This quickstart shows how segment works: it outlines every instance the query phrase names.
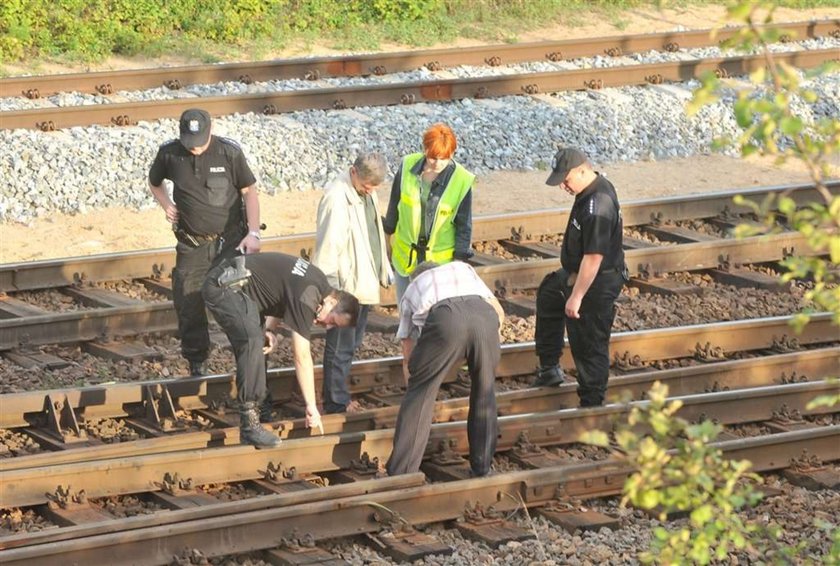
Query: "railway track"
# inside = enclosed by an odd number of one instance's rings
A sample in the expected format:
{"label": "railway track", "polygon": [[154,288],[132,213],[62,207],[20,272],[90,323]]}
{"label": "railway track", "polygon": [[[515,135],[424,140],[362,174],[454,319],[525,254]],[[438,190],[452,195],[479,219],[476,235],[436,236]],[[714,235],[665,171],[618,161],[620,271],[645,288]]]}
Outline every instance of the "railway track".
{"label": "railway track", "polygon": [[[629,470],[605,452],[589,451],[585,458],[571,457],[580,432],[595,429],[610,431],[631,405],[615,404],[596,409],[577,410],[574,384],[550,389],[522,388],[534,363],[533,343],[505,344],[498,374],[500,426],[498,456],[518,469],[475,480],[466,477],[466,384],[455,374],[447,378],[445,398],[439,401],[423,471],[434,483],[423,485],[423,475],[373,479],[376,469],[389,455],[400,395],[401,363],[398,357],[356,362],[351,373],[351,391],[368,409],[358,414],[325,416],[325,436],[313,436],[297,417],[293,369],[270,370],[268,378],[279,418],[273,424],[285,441],[278,449],[257,451],[239,444],[235,416],[226,410],[234,379],[228,375],[36,391],[0,396],[0,430],[9,457],[0,459],[0,507],[6,508],[5,525],[15,517],[40,530],[0,534],[0,560],[5,564],[111,563],[166,564],[186,548],[205,556],[264,550],[279,561],[323,551],[314,543],[329,538],[369,533],[377,548],[405,560],[448,549],[406,526],[458,519],[460,528],[497,542],[525,535],[497,517],[469,509],[536,507],[550,518],[571,498],[617,494]],[[807,409],[808,402],[818,395],[837,392],[836,377],[839,341],[828,315],[817,315],[800,336],[792,337],[788,317],[736,321],[614,334],[611,346],[614,360],[608,400],[641,399],[654,380],[665,381],[683,404],[681,416],[691,420],[714,419],[730,427],[719,446],[733,457],[752,459],[756,470],[796,474],[804,450],[824,463],[840,459],[840,427],[835,408]],[[747,241],[748,247],[692,229],[700,217],[722,231],[742,221],[726,193],[698,199],[673,199],[624,205],[627,228],[668,244],[650,247],[651,241],[631,236],[627,256],[638,285],[665,285],[658,275],[673,268],[712,271],[764,285],[760,276],[739,272],[736,263],[776,261],[802,244],[785,233]],[[476,233],[500,234],[484,247],[543,259],[512,261],[485,252],[477,257],[481,274],[513,308],[526,301],[513,292],[534,285],[543,272],[556,268],[556,230],[566,224],[565,212],[545,211],[530,215],[496,216],[476,221]],[[107,265],[111,255],[93,259],[95,277],[83,276],[86,259],[39,263],[0,267],[2,284],[35,290],[49,287],[32,274],[41,272],[50,280],[78,282],[70,294],[83,296],[86,283],[124,278],[125,266]],[[779,187],[751,192],[756,200],[771,192],[788,192],[801,204],[817,199],[810,188]],[[272,240],[294,254],[311,246],[311,234]],[[140,252],[128,269],[146,269],[168,251]],[[822,468],[805,472],[803,481],[825,481],[833,476]],[[393,512],[400,515],[405,537],[393,537]],[[762,436],[738,438],[743,425],[757,426]],[[38,445],[37,453],[18,448],[22,439]],[[121,442],[109,442],[103,430],[114,430]],[[692,220],[683,227],[661,221]]]}
{"label": "railway track", "polygon": [[[51,564],[67,560],[99,563],[120,543],[119,557],[110,556],[108,563],[164,564],[183,548],[199,549],[207,556],[275,547],[279,540],[304,536],[312,540],[379,531],[392,525],[393,512],[409,525],[464,517],[464,508],[514,510],[518,504],[546,508],[572,497],[590,497],[617,494],[630,469],[603,454],[594,461],[573,461],[539,447],[570,445],[583,430],[608,429],[629,406],[615,405],[592,410],[560,410],[500,417],[499,450],[525,470],[470,480],[462,457],[467,446],[465,421],[434,424],[424,471],[436,483],[421,487],[422,476],[373,479],[377,461],[388,457],[393,429],[291,440],[276,449],[260,451],[241,446],[114,459],[1,472],[7,488],[4,498],[10,505],[35,508],[61,528],[0,538],[0,555],[7,564]],[[813,395],[836,390],[836,385],[818,382],[752,388],[747,390],[682,396],[681,416],[695,420],[713,417],[728,425],[761,422],[776,434],[722,441],[719,446],[731,457],[750,458],[758,472],[786,468],[806,451],[825,461],[840,459],[840,426],[803,420],[831,410],[809,411],[804,406]],[[115,494],[134,494],[130,497],[150,502],[152,516],[115,519],[97,499],[108,498],[113,510]],[[235,483],[244,500],[225,504],[211,494],[225,483]],[[492,521],[496,542],[514,539],[522,533],[500,530],[499,521]],[[480,532],[488,521],[484,513],[460,523]],[[806,415],[797,424],[779,417],[781,407]],[[196,487],[214,485],[209,492]],[[373,513],[372,506],[388,513]],[[271,537],[257,533],[271,530]]]}
{"label": "railway track", "polygon": [[[69,91],[100,94],[165,86],[175,89],[194,84],[228,81],[246,82],[291,79],[311,80],[321,78],[378,75],[426,67],[432,70],[460,65],[498,65],[547,59],[568,59],[607,54],[618,49],[624,55],[652,50],[673,51],[681,49],[714,45],[710,36],[712,29],[657,33],[475,47],[320,57],[311,57],[244,63],[167,67],[100,72],[6,77],[0,80],[0,97],[24,96],[33,99]],[[782,31],[791,39],[801,40],[840,33],[840,20],[815,20],[772,25],[762,28]],[[716,41],[726,41],[742,31],[738,26],[719,29]]]}
{"label": "railway track", "polygon": [[[690,80],[712,70],[722,76],[743,76],[765,65],[763,56],[735,56],[673,62],[551,72],[513,74],[467,79],[449,78],[427,81],[342,87],[315,88],[293,91],[224,96],[201,97],[201,106],[214,115],[251,112],[269,115],[308,109],[341,109],[359,106],[409,104],[423,102],[539,93]],[[154,83],[178,87],[206,77],[230,78],[247,83],[264,76],[291,74],[310,78],[367,74],[381,75],[396,69],[424,66],[437,69],[446,64],[480,61],[491,66],[534,58],[556,60],[584,53],[605,53],[616,56],[656,46],[669,51],[702,43],[702,32],[676,32],[645,36],[523,45],[383,55],[289,61],[285,63],[271,63],[163,70],[130,71],[123,74],[77,75],[56,79],[33,77],[0,80],[0,92],[15,96],[19,92],[35,98],[59,88],[68,88],[75,83],[78,90],[90,89],[101,94],[113,93],[115,83],[128,85]],[[8,129],[22,128],[50,130],[95,124],[133,125],[139,121],[175,117],[197,103],[193,97],[143,102],[126,102],[7,111],[2,113],[2,127]],[[838,57],[835,49],[775,53],[776,60],[801,68],[813,68]],[[840,20],[780,25],[791,32],[785,38],[840,34]],[[725,36],[735,30],[725,30]]]}
{"label": "railway track", "polygon": [[[89,342],[91,349],[105,355],[132,357],[138,352],[114,342],[116,337],[159,332],[172,332],[178,327],[172,304],[168,265],[173,264],[172,250],[155,250],[69,259],[0,265],[0,290],[7,293],[0,302],[0,349],[17,361],[28,363],[26,351],[41,345]],[[704,271],[729,284],[748,286],[779,286],[774,277],[746,270],[738,266],[774,262],[807,247],[803,236],[790,232],[738,240],[726,238],[725,233],[743,219],[730,201],[735,193],[718,193],[706,196],[689,198],[680,197],[630,203],[624,206],[625,225],[667,245],[656,245],[638,237],[625,236],[626,258],[635,285],[646,292],[680,292],[660,274],[684,271]],[[544,275],[559,267],[559,237],[555,234],[567,221],[567,210],[551,210],[538,212],[488,216],[475,219],[474,239],[487,242],[526,261],[511,261],[498,255],[479,253],[473,260],[482,279],[507,301],[507,311],[520,313],[533,307],[530,300],[520,301],[516,296],[518,290],[535,288]],[[262,249],[309,256],[314,242],[314,234],[266,239]],[[22,291],[41,291],[54,286],[61,302],[78,305],[65,312],[51,312],[18,297]],[[813,188],[789,186],[740,191],[755,201],[772,194],[787,193],[802,205],[817,198]],[[116,292],[114,288],[97,287],[98,283],[129,278],[150,292],[156,300],[144,300]],[[710,234],[677,225],[691,219],[706,222],[717,231]],[[387,331],[393,328],[394,320],[384,317],[371,328]],[[384,295],[383,304],[394,304],[393,289]],[[833,183],[829,190],[836,191],[840,183]],[[28,355],[30,362],[37,365],[39,361]],[[489,246],[477,243],[478,250]]]}
{"label": "railway track", "polygon": [[[239,444],[236,411],[225,412],[232,376],[204,378],[5,395],[1,427],[5,432],[4,446],[14,457],[0,459],[0,472],[78,462]],[[641,399],[654,381],[666,382],[674,396],[823,379],[835,375],[839,350],[835,345],[806,343],[807,349],[782,354],[771,334],[768,343],[742,341],[738,350],[728,350],[715,363],[703,362],[686,355],[678,359],[693,365],[663,370],[619,371],[610,381],[608,400],[616,402],[625,398]],[[524,388],[520,376],[534,352],[529,348],[505,347],[497,377],[499,415],[507,415],[574,407],[577,403],[575,385],[569,384],[548,390]],[[395,360],[379,360],[368,363],[382,368],[374,376],[389,375],[395,382],[374,380],[354,387],[354,396],[370,409],[360,413],[324,416],[325,434],[342,434],[394,427],[402,391],[398,386]],[[293,375],[290,369],[271,372],[268,385],[279,397],[278,420],[273,425],[283,439],[307,438],[311,433],[300,418],[291,418],[300,411],[291,397]],[[436,408],[435,422],[466,419],[468,385],[453,374],[446,381],[446,397]],[[647,343],[652,333],[635,334],[616,336],[616,347]],[[738,335],[756,333],[757,325],[751,323],[731,332]],[[132,434],[102,435],[103,429],[128,431]],[[61,410],[54,415],[50,408],[61,402]],[[683,335],[685,341],[699,337]],[[163,412],[171,404],[171,413]],[[26,449],[24,438],[31,442]],[[36,453],[31,443],[38,445]]]}

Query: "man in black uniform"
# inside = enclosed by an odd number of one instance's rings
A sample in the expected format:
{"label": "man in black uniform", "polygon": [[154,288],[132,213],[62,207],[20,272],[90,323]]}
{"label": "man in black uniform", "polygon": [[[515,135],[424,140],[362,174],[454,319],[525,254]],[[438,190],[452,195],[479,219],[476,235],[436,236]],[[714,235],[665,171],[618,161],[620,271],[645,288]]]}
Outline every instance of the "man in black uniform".
{"label": "man in black uniform", "polygon": [[[201,297],[201,287],[208,270],[224,258],[232,257],[239,248],[245,255],[260,251],[260,217],[256,181],[240,147],[232,140],[211,135],[211,117],[205,110],[188,109],[180,116],[180,137],[161,145],[149,173],[150,189],[172,225],[178,242],[176,246],[176,265],[173,274],[173,298],[178,317],[182,354],[189,362],[191,375],[203,375],[210,345],[205,307]],[[163,184],[164,179],[172,180],[174,187],[171,200]]]}
{"label": "man in black uniform", "polygon": [[559,186],[575,198],[562,244],[561,269],[546,276],[538,290],[536,304],[536,351],[540,364],[535,386],[559,385],[565,381],[559,362],[564,343],[564,327],[568,329],[569,341],[578,376],[578,393],[582,407],[603,405],[609,372],[609,340],[615,313],[615,302],[626,279],[622,238],[623,225],[620,207],[613,185],[593,169],[585,155],[575,148],[561,148],[552,162],[552,171],[546,183],[551,186]]}
{"label": "man in black uniform", "polygon": [[292,331],[292,344],[297,378],[305,401],[307,427],[321,427],[320,414],[316,405],[313,364],[310,347],[311,327],[313,323],[328,328],[354,326],[359,314],[359,302],[353,295],[331,288],[323,272],[304,259],[278,253],[266,253],[221,261],[208,272],[202,290],[204,301],[217,321],[225,331],[231,344],[237,364],[236,379],[238,398],[240,405],[240,442],[261,447],[271,447],[279,444],[279,439],[260,426],[260,405],[266,398],[265,355],[273,350],[276,344],[274,330],[281,319]]}

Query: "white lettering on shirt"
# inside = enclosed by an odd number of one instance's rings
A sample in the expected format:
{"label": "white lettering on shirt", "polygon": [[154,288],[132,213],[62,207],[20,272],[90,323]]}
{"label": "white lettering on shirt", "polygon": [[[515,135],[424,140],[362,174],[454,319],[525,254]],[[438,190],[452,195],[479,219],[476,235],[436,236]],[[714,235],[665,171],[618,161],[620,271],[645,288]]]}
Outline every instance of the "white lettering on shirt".
{"label": "white lettering on shirt", "polygon": [[304,276],[309,266],[309,262],[302,258],[298,258],[292,271],[293,274],[302,277]]}
{"label": "white lettering on shirt", "polygon": [[574,218],[572,218],[572,223],[575,228],[579,230],[581,229],[581,227],[577,220]]}
{"label": "white lettering on shirt", "polygon": [[225,168],[226,167],[223,166],[219,167],[210,167],[209,170],[210,173],[223,173],[225,172]]}

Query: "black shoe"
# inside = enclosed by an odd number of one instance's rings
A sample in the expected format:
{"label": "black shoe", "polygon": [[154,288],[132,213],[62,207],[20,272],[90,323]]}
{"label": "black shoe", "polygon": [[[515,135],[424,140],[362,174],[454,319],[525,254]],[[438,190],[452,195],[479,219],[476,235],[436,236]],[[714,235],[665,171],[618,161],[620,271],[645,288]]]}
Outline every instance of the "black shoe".
{"label": "black shoe", "polygon": [[240,440],[241,444],[249,444],[259,448],[273,448],[281,445],[281,439],[275,434],[262,427],[259,418],[259,408],[257,402],[246,402],[241,405],[240,410]]}
{"label": "black shoe", "polygon": [[536,379],[533,384],[534,387],[554,386],[558,386],[565,383],[565,377],[562,370],[559,366],[556,365],[552,366],[548,366],[539,368]]}
{"label": "black shoe", "polygon": [[193,377],[197,377],[207,375],[206,361],[201,361],[189,360],[190,376]]}
{"label": "black shoe", "polygon": [[270,423],[274,421],[273,414],[273,399],[269,391],[263,399],[259,406],[259,419],[261,423]]}

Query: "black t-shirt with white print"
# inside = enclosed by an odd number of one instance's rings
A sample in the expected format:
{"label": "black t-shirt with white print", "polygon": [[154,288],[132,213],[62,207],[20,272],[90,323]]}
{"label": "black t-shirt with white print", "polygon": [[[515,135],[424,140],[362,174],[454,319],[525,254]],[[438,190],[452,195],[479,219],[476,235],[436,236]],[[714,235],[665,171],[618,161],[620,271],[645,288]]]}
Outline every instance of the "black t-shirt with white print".
{"label": "black t-shirt with white print", "polygon": [[322,271],[302,258],[284,254],[267,252],[246,256],[245,266],[251,271],[251,276],[244,290],[258,305],[261,317],[270,316],[279,318],[294,331],[309,340],[311,334],[311,327],[322,299],[333,290]]}

